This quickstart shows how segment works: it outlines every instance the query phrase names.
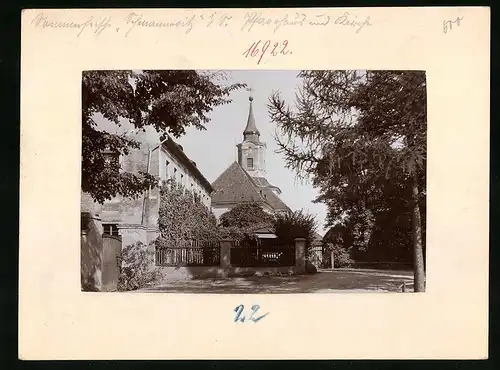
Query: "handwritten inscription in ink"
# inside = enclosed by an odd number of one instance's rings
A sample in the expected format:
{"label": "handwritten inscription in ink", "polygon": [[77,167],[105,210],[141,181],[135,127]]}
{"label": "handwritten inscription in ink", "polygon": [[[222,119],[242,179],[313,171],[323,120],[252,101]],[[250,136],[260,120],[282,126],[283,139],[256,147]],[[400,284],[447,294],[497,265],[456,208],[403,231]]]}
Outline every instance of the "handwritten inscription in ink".
{"label": "handwritten inscription in ink", "polygon": [[111,27],[111,17],[97,17],[91,16],[82,22],[75,22],[71,20],[63,21],[65,20],[55,20],[51,19],[43,13],[39,13],[32,19],[31,24],[36,27],[43,28],[70,29],[74,29],[78,30],[76,36],[78,37],[87,29],[91,29],[94,35],[97,36],[101,34],[105,30]]}
{"label": "handwritten inscription in ink", "polygon": [[236,323],[253,322],[255,323],[259,321],[269,314],[269,312],[265,314],[259,316],[258,312],[261,306],[257,305],[252,305],[250,315],[248,316],[244,314],[244,305],[241,304],[235,308],[234,311],[236,314],[234,321]]}
{"label": "handwritten inscription in ink", "polygon": [[258,27],[269,27],[275,34],[279,29],[288,27],[301,28],[306,26],[315,27],[325,27],[329,25],[342,26],[354,28],[356,33],[358,33],[366,27],[372,26],[369,16],[360,19],[355,13],[345,12],[340,16],[335,17],[324,14],[319,14],[308,17],[305,13],[296,13],[292,16],[286,14],[282,17],[268,17],[260,12],[245,13],[243,25],[240,30],[249,32]]}
{"label": "handwritten inscription in ink", "polygon": [[42,29],[55,29],[71,31],[76,30],[76,36],[80,37],[83,33],[91,33],[95,36],[111,32],[105,30],[112,30],[114,34],[120,34],[126,37],[140,29],[144,30],[151,29],[166,29],[179,30],[187,35],[196,30],[223,29],[234,26],[242,32],[249,32],[266,29],[274,33],[293,29],[335,27],[340,26],[353,29],[356,34],[373,25],[369,16],[361,16],[354,12],[343,12],[339,14],[331,13],[327,14],[323,13],[314,14],[298,13],[287,13],[269,16],[266,12],[247,12],[242,16],[236,16],[224,11],[219,10],[208,13],[203,13],[192,11],[184,12],[180,15],[168,14],[164,16],[143,12],[129,12],[123,17],[98,16],[97,10],[95,15],[90,15],[87,19],[76,21],[70,18],[62,19],[55,14],[48,12],[39,12],[31,21],[32,26]]}
{"label": "handwritten inscription in ink", "polygon": [[246,58],[257,58],[257,64],[261,64],[260,63],[262,59],[265,55],[273,56],[284,55],[289,55],[293,53],[288,49],[288,39],[281,42],[276,42],[269,40],[259,40],[252,43],[249,47],[242,55]]}
{"label": "handwritten inscription in ink", "polygon": [[460,26],[461,22],[462,21],[464,17],[458,17],[454,20],[449,20],[443,21],[443,31],[445,34],[453,29],[453,25]]}
{"label": "handwritten inscription in ink", "polygon": [[187,34],[192,30],[195,17],[194,15],[184,17],[183,19],[178,19],[174,21],[168,21],[151,19],[145,18],[143,14],[133,12],[128,14],[125,18],[125,24],[127,29],[124,36],[127,36],[131,33],[133,29],[137,27],[154,28],[181,28],[185,30],[184,32]]}

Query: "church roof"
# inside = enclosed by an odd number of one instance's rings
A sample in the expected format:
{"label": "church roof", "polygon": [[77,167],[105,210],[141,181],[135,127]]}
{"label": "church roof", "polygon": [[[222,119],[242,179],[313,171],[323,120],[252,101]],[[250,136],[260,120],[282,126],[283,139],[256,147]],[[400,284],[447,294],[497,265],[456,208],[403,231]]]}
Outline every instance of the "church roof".
{"label": "church roof", "polygon": [[260,135],[260,134],[256,126],[255,119],[254,117],[252,104],[253,98],[249,97],[250,104],[249,108],[249,112],[247,122],[247,124],[243,133],[244,135],[249,134],[256,134]]}
{"label": "church roof", "polygon": [[212,196],[212,204],[249,202],[250,201],[261,203],[268,203],[260,193],[257,187],[250,176],[247,173],[237,162],[233,162],[212,184],[212,186],[215,190]]}
{"label": "church roof", "polygon": [[271,184],[269,182],[265,177],[252,177],[257,186],[262,187],[268,187],[272,188],[277,189],[280,194],[281,192],[281,191],[278,187]]}
{"label": "church roof", "polygon": [[270,184],[266,178],[262,177],[252,177],[252,178],[256,184],[257,185],[261,187],[265,187],[270,186]]}
{"label": "church roof", "polygon": [[263,188],[262,191],[266,200],[271,206],[274,210],[289,210],[291,209],[269,188]]}
{"label": "church roof", "polygon": [[[213,182],[212,187],[216,190],[212,196],[212,205],[221,204],[236,204],[242,202],[248,202],[250,201],[267,204],[274,210],[289,210],[289,207],[274,193],[270,187],[263,187],[257,184],[253,178],[235,161]],[[264,179],[268,185],[267,180]]]}

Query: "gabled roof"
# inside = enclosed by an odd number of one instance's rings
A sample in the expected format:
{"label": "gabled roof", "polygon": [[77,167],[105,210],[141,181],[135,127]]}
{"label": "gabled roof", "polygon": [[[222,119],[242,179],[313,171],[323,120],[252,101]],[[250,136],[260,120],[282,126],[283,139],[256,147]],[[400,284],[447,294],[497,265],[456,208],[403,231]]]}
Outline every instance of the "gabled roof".
{"label": "gabled roof", "polygon": [[270,185],[266,178],[262,177],[252,177],[257,186],[264,187],[270,186]]}
{"label": "gabled roof", "polygon": [[[272,209],[284,211],[290,209],[272,190],[271,186],[264,177],[256,179],[264,179],[269,186],[259,186],[251,176],[235,161],[213,182],[212,186],[215,190],[212,196],[212,205],[232,203],[248,202],[252,201],[269,205]],[[259,184],[264,184],[262,180]]]}
{"label": "gabled roof", "polygon": [[264,188],[263,187],[262,192],[265,196],[264,197],[269,204],[270,204],[273,209],[278,210],[284,211],[285,210],[289,210],[291,209],[269,188]]}
{"label": "gabled roof", "polygon": [[212,197],[212,205],[224,203],[256,202],[261,203],[268,203],[260,193],[259,190],[252,179],[242,167],[235,161],[211,184],[214,189]]}
{"label": "gabled roof", "polygon": [[322,237],[318,232],[314,232],[314,239],[317,240],[321,241],[323,239],[323,235]]}
{"label": "gabled roof", "polygon": [[252,177],[253,180],[256,185],[260,187],[267,187],[278,190],[279,193],[281,193],[281,191],[278,187],[271,184],[269,182],[265,177]]}
{"label": "gabled roof", "polygon": [[214,190],[209,181],[208,181],[197,167],[196,163],[190,159],[184,151],[182,146],[174,141],[169,135],[164,142],[160,144],[172,155],[184,165],[189,171],[201,184],[209,194]]}
{"label": "gabled roof", "polygon": [[313,238],[312,243],[311,241],[312,246],[318,246],[318,247],[322,245],[323,243],[323,238],[319,233],[315,232],[313,234]]}

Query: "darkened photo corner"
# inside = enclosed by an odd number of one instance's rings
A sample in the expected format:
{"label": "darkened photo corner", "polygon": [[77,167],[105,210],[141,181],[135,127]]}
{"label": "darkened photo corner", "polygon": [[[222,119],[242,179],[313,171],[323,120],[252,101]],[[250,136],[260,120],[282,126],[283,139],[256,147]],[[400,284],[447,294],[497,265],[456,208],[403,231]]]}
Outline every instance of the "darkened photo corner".
{"label": "darkened photo corner", "polygon": [[425,292],[427,122],[426,71],[314,70],[293,71],[240,70],[99,70],[82,72],[81,271],[81,290],[98,292],[261,293]]}

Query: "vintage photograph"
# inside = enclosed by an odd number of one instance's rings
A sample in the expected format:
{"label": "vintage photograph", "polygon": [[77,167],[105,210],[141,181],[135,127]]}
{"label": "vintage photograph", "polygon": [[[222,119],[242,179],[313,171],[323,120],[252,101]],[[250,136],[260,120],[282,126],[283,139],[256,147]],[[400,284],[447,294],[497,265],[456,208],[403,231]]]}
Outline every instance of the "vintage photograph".
{"label": "vintage photograph", "polygon": [[406,70],[90,70],[82,72],[81,230],[81,290],[89,292],[224,293],[397,293],[425,291],[426,245],[427,88],[425,71]]}

